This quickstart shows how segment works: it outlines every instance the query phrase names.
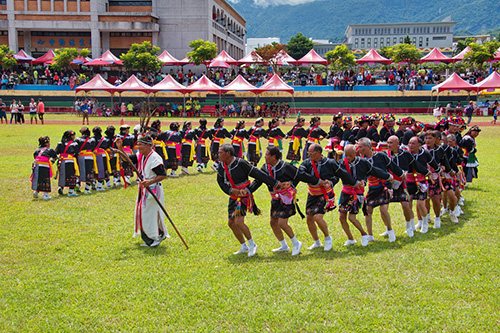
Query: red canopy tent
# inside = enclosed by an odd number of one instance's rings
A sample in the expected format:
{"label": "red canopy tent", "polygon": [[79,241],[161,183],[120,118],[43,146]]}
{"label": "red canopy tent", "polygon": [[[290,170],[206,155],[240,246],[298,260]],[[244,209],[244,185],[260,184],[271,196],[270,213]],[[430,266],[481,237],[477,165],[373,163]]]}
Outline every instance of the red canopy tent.
{"label": "red canopy tent", "polygon": [[462,61],[467,53],[472,50],[471,49],[468,45],[467,47],[458,54],[452,58],[454,63],[455,62]]}
{"label": "red canopy tent", "polygon": [[101,58],[96,58],[96,59],[83,63],[83,65],[88,66],[112,66],[113,64],[112,62],[104,60]]}
{"label": "red canopy tent", "polygon": [[207,66],[210,68],[229,68],[232,66],[227,63],[227,62],[219,60],[214,60]]}
{"label": "red canopy tent", "polygon": [[367,64],[378,63],[390,64],[393,61],[382,56],[374,49],[370,49],[366,55],[361,58],[356,60],[357,65],[358,64],[369,63]]}
{"label": "red canopy tent", "polygon": [[327,65],[328,61],[320,56],[320,54],[319,56],[313,48],[309,52],[300,59],[295,62],[295,64],[299,65],[306,64],[320,64]]}
{"label": "red canopy tent", "polygon": [[23,50],[21,49],[18,53],[14,55],[14,58],[18,60],[18,62],[30,62],[34,60],[35,60],[35,58],[29,55]]}
{"label": "red canopy tent", "polygon": [[162,62],[164,66],[178,66],[180,61],[174,57],[166,50],[165,49],[158,57],[158,59]]}
{"label": "red canopy tent", "polygon": [[187,92],[186,87],[181,84],[176,80],[169,74],[161,81],[152,87],[152,88],[155,92],[160,91],[173,91],[178,92],[184,94]]}
{"label": "red canopy tent", "polygon": [[257,94],[261,92],[260,89],[249,83],[245,78],[240,75],[238,75],[233,81],[223,88],[222,89],[224,93],[226,93],[232,91],[247,91],[252,93]]}
{"label": "red canopy tent", "polygon": [[275,74],[258,89],[259,93],[270,91],[281,91],[289,93],[293,95],[294,91],[293,87],[292,87],[287,84],[276,74]]}
{"label": "red canopy tent", "polygon": [[259,64],[263,64],[265,63],[261,56],[259,55],[254,51],[253,51],[249,53],[249,54],[242,58],[237,61],[236,65],[240,65]]}
{"label": "red canopy tent", "polygon": [[479,91],[486,90],[490,92],[500,88],[500,74],[499,74],[495,71],[493,71],[487,78],[480,82],[474,85],[478,90]]}
{"label": "red canopy tent", "polygon": [[104,79],[98,74],[88,82],[84,84],[77,87],[76,87],[75,91],[77,92],[82,91],[91,91],[100,90],[105,91],[112,94],[115,90],[115,87]]}
{"label": "red canopy tent", "polygon": [[443,54],[438,48],[435,48],[419,60],[419,63],[432,62],[436,63],[443,62],[453,62],[453,59]]}
{"label": "red canopy tent", "polygon": [[138,91],[143,92],[147,94],[149,94],[156,91],[152,87],[139,80],[135,75],[133,75],[130,77],[124,82],[118,86],[114,88],[114,90],[119,92],[128,91]]}
{"label": "red canopy tent", "polygon": [[281,66],[289,64],[295,64],[296,62],[296,60],[285,52],[284,50],[281,50],[276,56],[274,59],[275,60],[277,65]]}
{"label": "red canopy tent", "polygon": [[108,61],[115,65],[123,65],[123,62],[117,57],[108,50],[107,51],[103,53],[101,57],[98,58],[101,59],[105,61]]}
{"label": "red canopy tent", "polygon": [[238,62],[223,50],[213,59],[212,58],[212,62],[217,61],[217,60],[225,62],[231,65],[233,64],[237,64]]}
{"label": "red canopy tent", "polygon": [[204,74],[201,78],[189,86],[185,88],[187,93],[194,92],[211,92],[219,94],[221,94],[223,88],[210,81]]}
{"label": "red canopy tent", "polygon": [[53,58],[54,60],[55,54],[53,50],[49,50],[47,53],[40,57],[32,61],[32,64],[40,64],[38,63],[49,64],[54,63]]}
{"label": "red canopy tent", "polygon": [[459,90],[478,91],[478,88],[472,85],[461,78],[458,74],[454,73],[448,78],[448,79],[441,83],[433,87],[432,86],[432,91],[437,91],[438,95],[441,91],[451,90],[454,92],[458,92]]}
{"label": "red canopy tent", "polygon": [[177,65],[179,66],[179,65],[181,66],[186,65],[191,63],[191,61],[186,57],[184,58],[183,59],[179,61]]}

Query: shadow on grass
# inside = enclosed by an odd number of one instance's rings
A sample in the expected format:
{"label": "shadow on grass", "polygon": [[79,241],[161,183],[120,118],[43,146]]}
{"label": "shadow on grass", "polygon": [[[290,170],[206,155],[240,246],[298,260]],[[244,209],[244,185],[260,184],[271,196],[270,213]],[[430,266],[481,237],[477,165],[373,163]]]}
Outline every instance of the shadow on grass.
{"label": "shadow on grass", "polygon": [[291,252],[269,253],[267,249],[259,249],[261,252],[250,258],[244,254],[240,255],[231,255],[226,257],[229,263],[234,264],[239,264],[251,261],[260,262],[277,262],[300,261],[322,258],[327,260],[331,260],[353,256],[363,256],[374,253],[397,250],[416,243],[433,241],[455,233],[459,230],[466,224],[468,220],[475,218],[475,214],[471,211],[461,216],[461,221],[457,224],[451,222],[448,216],[442,218],[442,224],[440,229],[433,229],[433,223],[429,227],[429,231],[425,234],[416,231],[414,237],[410,238],[403,234],[398,235],[395,243],[389,243],[387,238],[376,236],[375,241],[371,243],[366,247],[362,247],[359,242],[352,246],[345,247],[339,251],[334,239],[334,246],[331,251],[326,252],[321,248],[313,250],[308,250],[305,243],[312,240],[304,240],[302,250],[299,256],[291,256]]}
{"label": "shadow on grass", "polygon": [[167,247],[164,243],[156,247],[147,247],[139,245],[143,242],[139,242],[137,243],[131,244],[124,247],[117,253],[115,260],[117,261],[128,260],[130,257],[130,253],[135,253],[139,252],[151,256],[163,256],[167,254]]}

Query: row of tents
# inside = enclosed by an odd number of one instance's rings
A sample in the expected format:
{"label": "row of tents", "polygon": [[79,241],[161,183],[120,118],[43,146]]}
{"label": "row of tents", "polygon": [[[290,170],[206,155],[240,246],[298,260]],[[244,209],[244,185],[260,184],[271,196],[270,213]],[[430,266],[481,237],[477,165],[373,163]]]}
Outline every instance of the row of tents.
{"label": "row of tents", "polygon": [[[224,51],[221,51],[219,55],[205,64],[210,68],[228,68],[232,65],[241,66],[257,65],[267,63],[254,51],[237,61]],[[274,61],[278,66],[291,65],[299,65],[318,64],[327,65],[328,61],[320,56],[312,48],[305,56],[297,61],[283,50],[279,52]],[[73,64],[82,64],[88,66],[119,66],[124,65],[122,61],[108,50],[99,57],[94,59],[80,57],[73,60]],[[464,50],[454,57],[449,57],[445,55],[437,48],[432,49],[429,53],[420,59],[418,63],[432,62],[437,63],[444,62],[453,63],[464,60],[465,55],[472,50],[468,46]],[[24,50],[20,50],[14,57],[20,62],[27,62],[33,64],[43,64],[47,65],[53,63],[55,55],[54,51],[50,50],[44,55],[36,59],[28,55]],[[382,56],[374,49],[370,49],[368,53],[361,58],[356,60],[356,64],[373,64],[378,63],[387,64],[391,64],[393,61]],[[192,63],[188,58],[179,60],[172,56],[169,52],[165,50],[157,58],[166,66],[183,66]],[[500,48],[495,54],[493,61],[500,61]]]}

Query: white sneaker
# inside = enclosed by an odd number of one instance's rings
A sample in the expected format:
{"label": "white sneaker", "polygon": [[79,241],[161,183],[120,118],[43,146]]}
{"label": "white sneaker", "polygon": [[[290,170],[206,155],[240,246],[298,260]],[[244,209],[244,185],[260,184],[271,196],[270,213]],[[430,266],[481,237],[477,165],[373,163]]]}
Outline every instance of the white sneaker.
{"label": "white sneaker", "polygon": [[434,223],[434,229],[439,229],[441,226],[441,221],[440,217],[436,217]]}
{"label": "white sneaker", "polygon": [[378,235],[382,237],[388,236],[388,230],[387,229],[381,234]]}
{"label": "white sneaker", "polygon": [[426,233],[428,232],[429,222],[427,218],[424,218],[420,232],[425,234]]}
{"label": "white sneaker", "polygon": [[282,247],[274,249],[272,249],[272,252],[287,252],[291,249],[288,246],[286,247]]}
{"label": "white sneaker", "polygon": [[90,194],[93,193],[89,190],[84,190],[84,194]]}
{"label": "white sneaker", "polygon": [[440,216],[442,216],[447,213],[448,213],[449,209],[444,207],[441,209]]}
{"label": "white sneaker", "polygon": [[464,212],[460,206],[459,209],[460,215],[464,214]]}
{"label": "white sneaker", "polygon": [[329,236],[325,238],[324,249],[324,251],[330,251],[332,249],[333,241],[332,237],[330,236]]}
{"label": "white sneaker", "polygon": [[314,249],[322,247],[322,246],[321,242],[315,242],[309,247],[307,248],[310,250],[314,250]]}
{"label": "white sneaker", "polygon": [[459,223],[458,217],[452,212],[451,214],[450,212],[450,218],[453,223]]}
{"label": "white sneaker", "polygon": [[460,197],[458,204],[461,206],[463,206],[465,201],[466,200],[462,197]]}
{"label": "white sneaker", "polygon": [[96,191],[101,192],[101,191],[105,191],[105,189],[101,187],[102,188],[97,188]]}
{"label": "white sneaker", "polygon": [[302,244],[299,240],[295,246],[293,246],[292,252],[292,256],[296,256],[296,255],[300,254],[301,248],[302,248]]}
{"label": "white sneaker", "polygon": [[389,242],[394,242],[396,241],[396,237],[395,232],[394,230],[390,230],[389,232],[388,230],[388,234]]}
{"label": "white sneaker", "polygon": [[188,175],[189,173],[188,168],[186,167],[181,167],[181,172],[184,174]]}
{"label": "white sneaker", "polygon": [[423,222],[423,220],[418,220],[418,222],[414,229],[414,230],[422,228]]}
{"label": "white sneaker", "polygon": [[38,198],[38,193],[39,192],[35,191],[33,193],[33,198],[36,198],[34,199]]}
{"label": "white sneaker", "polygon": [[374,240],[374,236],[372,235],[368,235],[369,237],[368,238],[368,242],[373,242]]}
{"label": "white sneaker", "polygon": [[125,180],[125,182],[129,185],[131,185],[130,179],[126,177]]}
{"label": "white sneaker", "polygon": [[151,247],[155,247],[159,245],[163,240],[162,238],[159,239],[154,241],[150,246]]}
{"label": "white sneaker", "polygon": [[251,257],[255,255],[257,251],[257,245],[253,245],[255,246],[249,246],[248,255],[248,257]]}
{"label": "white sneaker", "polygon": [[347,240],[344,244],[344,246],[349,246],[353,245],[357,243],[357,241],[353,239],[354,240]]}
{"label": "white sneaker", "polygon": [[204,171],[203,170],[203,166],[199,166],[198,165],[197,170],[199,173],[203,173]]}
{"label": "white sneaker", "polygon": [[361,244],[364,248],[365,247],[368,245],[370,237],[369,235],[365,235],[361,237]]}
{"label": "white sneaker", "polygon": [[48,196],[43,196],[43,200],[50,200],[51,198],[51,197],[47,195]]}
{"label": "white sneaker", "polygon": [[407,222],[406,225],[406,232],[409,238],[412,238],[414,235],[414,230],[411,222]]}
{"label": "white sneaker", "polygon": [[211,166],[214,171],[217,172],[218,170],[216,164],[214,164]]}
{"label": "white sneaker", "polygon": [[177,178],[180,176],[176,174],[172,171],[172,172],[169,176],[173,178]]}
{"label": "white sneaker", "polygon": [[246,243],[245,245],[241,247],[238,251],[233,253],[235,255],[246,253],[248,253],[249,249],[247,245],[246,247]]}

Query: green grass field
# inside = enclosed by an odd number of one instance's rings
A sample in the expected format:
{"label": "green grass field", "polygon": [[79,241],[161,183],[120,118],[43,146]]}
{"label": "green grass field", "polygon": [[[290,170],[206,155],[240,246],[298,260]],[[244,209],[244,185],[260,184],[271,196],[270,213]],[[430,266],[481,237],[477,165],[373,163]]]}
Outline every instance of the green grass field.
{"label": "green grass field", "polygon": [[[392,205],[390,210],[398,239],[392,244],[377,235],[385,229],[377,212],[374,217],[375,242],[364,248],[359,245],[360,235],[354,232],[359,244],[346,248],[342,246],[346,238],[340,227],[337,210],[325,216],[334,240],[333,250],[329,252],[306,250],[312,241],[305,222],[295,215],[289,223],[304,244],[301,256],[292,258],[290,253],[277,254],[270,251],[279,245],[269,226],[268,215],[271,198],[263,186],[256,194],[256,200],[264,215],[247,217],[247,222],[259,247],[258,254],[252,258],[231,255],[239,246],[227,224],[227,197],[218,187],[214,172],[209,168],[206,173],[164,180],[167,210],[190,246],[188,251],[167,222],[172,238],[154,249],[140,247],[141,240],[132,238],[136,186],[71,198],[57,196],[54,181],[51,201],[32,199],[29,180],[33,153],[40,135],[50,135],[54,147],[67,128],[78,130],[80,125],[15,126],[0,125],[0,268],[0,332],[149,331],[220,331],[281,331],[451,331],[476,332],[499,331],[500,317],[499,203],[499,154],[500,137],[496,127],[484,127],[478,139],[480,176],[464,193],[466,204],[458,225],[452,224],[448,216],[443,218],[442,228],[409,239],[404,232],[404,220],[400,206]],[[305,206],[306,186],[299,185],[299,200]],[[63,121],[75,120],[70,116],[57,116]],[[56,116],[47,115],[49,122]],[[427,120],[431,117],[416,117]]]}

